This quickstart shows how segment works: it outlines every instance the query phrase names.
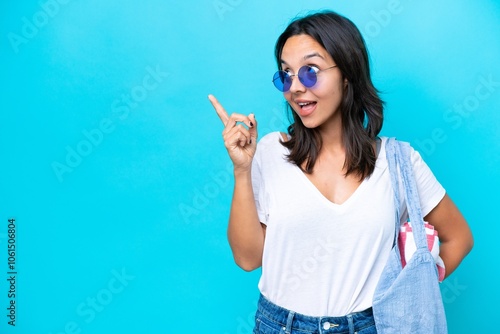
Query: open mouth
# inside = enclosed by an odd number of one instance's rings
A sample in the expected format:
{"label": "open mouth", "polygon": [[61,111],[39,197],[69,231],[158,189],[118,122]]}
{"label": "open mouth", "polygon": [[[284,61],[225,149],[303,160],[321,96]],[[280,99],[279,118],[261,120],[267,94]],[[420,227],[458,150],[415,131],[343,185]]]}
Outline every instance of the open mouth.
{"label": "open mouth", "polygon": [[310,106],[314,104],[316,104],[316,102],[299,102],[298,105],[302,108],[304,108]]}
{"label": "open mouth", "polygon": [[318,103],[313,101],[309,101],[307,102],[297,102],[297,104],[299,107],[301,112],[300,114],[304,116],[307,115],[312,112],[315,108],[317,104]]}

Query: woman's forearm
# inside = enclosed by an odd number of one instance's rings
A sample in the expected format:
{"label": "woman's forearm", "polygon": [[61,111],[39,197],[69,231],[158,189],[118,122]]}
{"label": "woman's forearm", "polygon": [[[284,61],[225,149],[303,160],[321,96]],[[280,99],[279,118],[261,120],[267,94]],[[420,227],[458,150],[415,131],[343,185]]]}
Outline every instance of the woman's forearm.
{"label": "woman's forearm", "polygon": [[472,235],[465,233],[463,238],[450,240],[440,244],[440,256],[443,261],[445,265],[445,278],[455,271],[467,254],[469,253],[473,246]]}
{"label": "woman's forearm", "polygon": [[236,263],[243,269],[247,271],[253,270],[261,266],[262,262],[262,255],[264,243],[264,231],[257,214],[253,191],[250,171],[235,171],[235,183],[228,228],[228,238],[233,254]]}

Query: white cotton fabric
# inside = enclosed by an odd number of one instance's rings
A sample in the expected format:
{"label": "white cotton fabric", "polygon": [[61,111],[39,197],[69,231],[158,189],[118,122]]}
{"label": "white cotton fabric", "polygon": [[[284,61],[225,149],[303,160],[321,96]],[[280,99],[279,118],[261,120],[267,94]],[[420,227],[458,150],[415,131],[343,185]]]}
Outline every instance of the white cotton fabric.
{"label": "white cotton fabric", "polygon": [[[373,174],[362,182],[353,194],[343,204],[335,204],[326,199],[299,168],[286,160],[287,149],[279,143],[281,136],[280,132],[273,132],[262,138],[259,142],[252,166],[252,179],[254,194],[260,221],[267,225],[259,290],[266,298],[277,305],[305,315],[316,316],[341,316],[371,307],[374,291],[392,246],[395,229],[394,193],[392,187],[384,148],[387,138],[383,136],[381,147]],[[417,151],[412,151],[412,160],[423,216],[427,215],[445,195],[445,190],[436,179]],[[401,187],[401,223],[406,222],[407,216],[403,190]]]}

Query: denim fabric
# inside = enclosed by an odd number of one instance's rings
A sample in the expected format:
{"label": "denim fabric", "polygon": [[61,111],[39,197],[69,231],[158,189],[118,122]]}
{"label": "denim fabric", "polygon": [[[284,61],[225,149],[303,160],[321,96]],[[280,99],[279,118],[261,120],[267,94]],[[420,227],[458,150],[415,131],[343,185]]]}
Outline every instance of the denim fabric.
{"label": "denim fabric", "polygon": [[402,270],[400,253],[397,247],[397,240],[399,229],[399,212],[396,213],[395,242],[386,266],[382,274],[374,295],[373,312],[378,333],[383,334],[443,334],[447,333],[446,319],[438,281],[438,274],[435,261],[428,248],[416,185],[413,176],[409,145],[391,138],[387,141],[386,148],[387,158],[396,200],[396,208],[399,208],[398,179],[397,167],[399,166],[404,187],[409,214],[417,249],[412,257]]}
{"label": "denim fabric", "polygon": [[371,308],[361,312],[352,313],[342,317],[315,317],[299,314],[276,305],[271,302],[261,295],[259,300],[258,307],[255,318],[256,323],[253,334],[328,334],[332,333],[355,334],[377,334]]}

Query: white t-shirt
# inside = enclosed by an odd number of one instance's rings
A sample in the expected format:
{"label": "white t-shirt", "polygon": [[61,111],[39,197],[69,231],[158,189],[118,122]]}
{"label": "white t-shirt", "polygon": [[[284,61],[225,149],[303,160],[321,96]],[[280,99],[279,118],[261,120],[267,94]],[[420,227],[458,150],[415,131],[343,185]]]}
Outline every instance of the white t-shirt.
{"label": "white t-shirt", "polygon": [[[262,294],[272,302],[287,309],[310,316],[341,316],[366,309],[372,306],[372,299],[378,281],[392,247],[395,225],[394,193],[392,188],[385,150],[386,137],[382,138],[382,143],[373,174],[362,182],[353,194],[342,204],[333,203],[323,196],[298,167],[286,160],[287,149],[279,143],[281,136],[279,132],[273,132],[262,138],[259,142],[252,168],[252,179],[254,194],[260,221],[267,226],[259,288]],[[417,151],[412,151],[413,168],[421,201],[422,215],[427,215],[445,195],[445,190],[438,182]],[[402,221],[407,219],[403,188],[400,192],[401,199]]]}

